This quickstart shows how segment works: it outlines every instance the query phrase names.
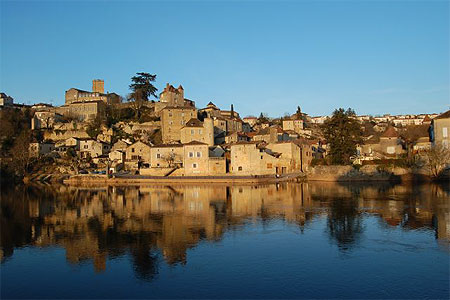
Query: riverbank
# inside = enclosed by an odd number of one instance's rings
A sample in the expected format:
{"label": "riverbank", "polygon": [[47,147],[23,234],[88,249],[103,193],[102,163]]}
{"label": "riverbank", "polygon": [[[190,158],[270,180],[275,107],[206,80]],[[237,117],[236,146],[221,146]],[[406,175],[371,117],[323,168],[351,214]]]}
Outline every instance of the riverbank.
{"label": "riverbank", "polygon": [[292,173],[279,176],[270,175],[254,176],[172,176],[154,176],[132,175],[125,175],[109,177],[109,178],[105,175],[93,175],[89,174],[83,175],[74,175],[69,178],[63,180],[64,184],[77,186],[98,185],[118,185],[116,186],[143,184],[214,184],[264,184],[281,182],[295,180],[300,180],[306,177],[304,173]]}

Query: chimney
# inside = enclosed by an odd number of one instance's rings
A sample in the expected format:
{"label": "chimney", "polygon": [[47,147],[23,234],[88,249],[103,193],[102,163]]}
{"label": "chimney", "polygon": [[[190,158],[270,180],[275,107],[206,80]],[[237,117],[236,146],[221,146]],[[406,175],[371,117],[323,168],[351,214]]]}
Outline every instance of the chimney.
{"label": "chimney", "polygon": [[235,117],[234,116],[234,107],[232,103],[231,105],[231,118]]}

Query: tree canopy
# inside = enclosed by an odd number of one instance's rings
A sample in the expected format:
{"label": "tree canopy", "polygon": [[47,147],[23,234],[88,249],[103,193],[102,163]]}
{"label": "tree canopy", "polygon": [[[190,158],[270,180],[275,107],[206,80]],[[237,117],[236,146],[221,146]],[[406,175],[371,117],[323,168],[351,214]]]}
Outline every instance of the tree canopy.
{"label": "tree canopy", "polygon": [[355,155],[357,152],[357,144],[362,142],[362,131],[361,126],[357,119],[354,111],[350,108],[345,111],[342,107],[334,111],[332,117],[325,121],[322,127],[327,142],[330,147],[329,154],[331,158],[331,162],[334,164],[348,164],[351,162],[350,157]]}
{"label": "tree canopy", "polygon": [[156,75],[152,75],[151,73],[140,72],[131,78],[132,83],[128,86],[132,92],[129,94],[128,98],[135,113],[136,118],[139,119],[141,115],[141,110],[145,102],[149,101],[149,97],[152,96],[157,97],[156,93],[158,89],[152,84],[156,79]]}
{"label": "tree canopy", "polygon": [[129,87],[132,92],[132,96],[134,100],[148,101],[150,96],[158,97],[156,96],[157,88],[151,83],[156,81],[156,75],[152,75],[151,73],[140,72],[131,78],[132,82]]}

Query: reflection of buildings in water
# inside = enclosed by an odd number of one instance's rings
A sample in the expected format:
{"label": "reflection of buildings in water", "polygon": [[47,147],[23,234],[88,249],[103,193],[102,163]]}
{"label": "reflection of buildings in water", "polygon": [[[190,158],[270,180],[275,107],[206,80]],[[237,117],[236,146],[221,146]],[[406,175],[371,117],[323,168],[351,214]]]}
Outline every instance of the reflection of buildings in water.
{"label": "reflection of buildings in water", "polygon": [[284,183],[264,186],[220,186],[130,187],[124,188],[112,187],[96,190],[64,188],[51,197],[44,193],[31,192],[23,196],[25,201],[14,201],[18,197],[14,194],[2,196],[2,217],[1,256],[10,256],[14,247],[29,244],[40,246],[59,245],[66,249],[67,260],[71,263],[78,263],[85,260],[92,260],[96,271],[105,271],[107,257],[131,253],[138,277],[151,278],[157,271],[156,250],[159,249],[168,264],[186,263],[186,251],[203,240],[219,240],[225,231],[247,219],[281,218],[301,228],[317,214],[326,212],[330,236],[346,249],[357,241],[362,232],[360,213],[364,212],[379,215],[387,226],[400,226],[405,229],[435,228],[437,238],[449,238],[450,226],[448,192],[437,186],[432,185],[416,186],[344,185],[325,183]]}

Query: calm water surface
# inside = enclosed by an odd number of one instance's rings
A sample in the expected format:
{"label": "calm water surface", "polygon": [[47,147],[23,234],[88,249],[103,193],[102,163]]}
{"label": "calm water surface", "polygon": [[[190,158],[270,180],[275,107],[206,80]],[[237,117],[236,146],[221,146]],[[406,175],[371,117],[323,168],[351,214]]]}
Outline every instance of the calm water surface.
{"label": "calm water surface", "polygon": [[24,188],[1,188],[1,298],[339,298],[449,298],[450,185],[346,185],[319,183],[285,183],[261,186],[150,186],[115,188],[70,188],[66,187]]}

